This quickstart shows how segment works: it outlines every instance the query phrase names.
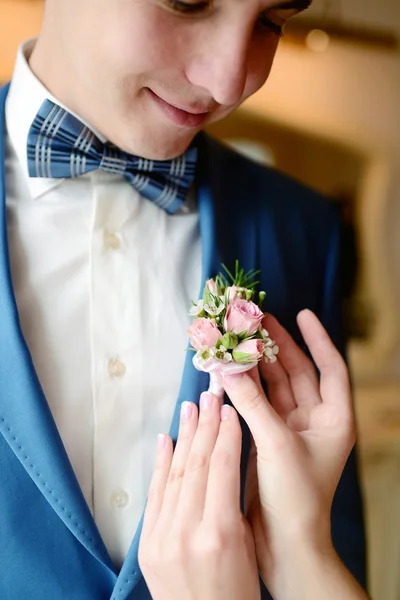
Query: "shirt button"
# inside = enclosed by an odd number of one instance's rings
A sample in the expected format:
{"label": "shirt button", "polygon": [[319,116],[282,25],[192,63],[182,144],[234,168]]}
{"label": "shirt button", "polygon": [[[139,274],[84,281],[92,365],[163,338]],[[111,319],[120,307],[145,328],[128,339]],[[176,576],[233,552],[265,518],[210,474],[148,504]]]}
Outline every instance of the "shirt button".
{"label": "shirt button", "polygon": [[113,506],[117,508],[122,508],[126,507],[129,501],[129,496],[124,490],[120,489],[115,491],[111,494],[110,500],[112,505]]}
{"label": "shirt button", "polygon": [[112,250],[116,250],[120,248],[121,244],[121,242],[119,238],[116,234],[111,232],[107,230],[105,230],[103,236],[104,247],[108,250],[108,249]]}
{"label": "shirt button", "polygon": [[120,378],[124,376],[126,372],[126,368],[124,364],[120,361],[116,359],[113,359],[109,361],[108,367],[108,371],[111,377]]}

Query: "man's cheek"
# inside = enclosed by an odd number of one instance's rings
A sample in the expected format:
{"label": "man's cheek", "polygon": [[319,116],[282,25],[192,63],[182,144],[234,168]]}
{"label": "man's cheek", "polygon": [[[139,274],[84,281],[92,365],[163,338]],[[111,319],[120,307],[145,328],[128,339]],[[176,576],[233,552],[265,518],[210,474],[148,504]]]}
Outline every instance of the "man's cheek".
{"label": "man's cheek", "polygon": [[266,44],[257,45],[254,47],[248,62],[248,75],[246,85],[246,97],[250,96],[260,89],[265,83],[269,77],[272,67],[279,41],[276,39],[269,39]]}
{"label": "man's cheek", "polygon": [[248,74],[243,100],[245,100],[260,90],[264,84],[267,80],[271,72],[272,62],[272,58],[268,63],[262,66],[262,68],[252,72]]}

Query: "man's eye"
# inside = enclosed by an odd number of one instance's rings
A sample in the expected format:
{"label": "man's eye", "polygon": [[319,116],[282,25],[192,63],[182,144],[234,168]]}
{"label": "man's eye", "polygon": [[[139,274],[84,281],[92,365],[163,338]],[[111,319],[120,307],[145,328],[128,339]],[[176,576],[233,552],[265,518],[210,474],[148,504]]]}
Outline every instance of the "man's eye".
{"label": "man's eye", "polygon": [[197,13],[201,12],[209,6],[209,1],[194,2],[196,3],[183,2],[179,0],[168,0],[168,4],[174,11],[182,13]]}
{"label": "man's eye", "polygon": [[282,26],[277,24],[272,21],[265,15],[260,15],[259,20],[259,22],[263,28],[265,28],[271,31],[271,32],[279,37],[283,37],[283,28]]}

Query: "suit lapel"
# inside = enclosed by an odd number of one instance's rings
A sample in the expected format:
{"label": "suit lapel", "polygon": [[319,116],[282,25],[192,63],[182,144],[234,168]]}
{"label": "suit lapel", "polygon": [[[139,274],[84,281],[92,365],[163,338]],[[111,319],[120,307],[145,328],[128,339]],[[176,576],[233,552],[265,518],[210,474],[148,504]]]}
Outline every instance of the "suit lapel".
{"label": "suit lapel", "polygon": [[90,553],[111,570],[115,570],[82,493],[66,453],[35,371],[29,351],[22,334],[12,285],[7,240],[5,172],[5,104],[9,85],[0,90],[0,305],[1,309],[0,330],[0,430],[16,456],[41,492],[66,526]]}

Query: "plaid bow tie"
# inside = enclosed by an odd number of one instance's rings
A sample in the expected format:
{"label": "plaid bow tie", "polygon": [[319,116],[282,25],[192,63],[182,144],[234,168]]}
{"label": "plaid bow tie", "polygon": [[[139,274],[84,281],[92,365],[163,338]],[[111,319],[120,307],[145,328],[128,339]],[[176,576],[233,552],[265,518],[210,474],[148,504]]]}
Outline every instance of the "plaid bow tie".
{"label": "plaid bow tie", "polygon": [[177,212],[183,203],[194,178],[197,155],[197,148],[191,147],[181,156],[175,159],[166,161],[155,161],[133,156],[108,143],[102,143],[93,132],[78,119],[51,101],[45,100],[33,122],[28,135],[28,168],[30,177],[59,178],[76,177],[97,169],[122,175],[144,196],[171,214]]}

